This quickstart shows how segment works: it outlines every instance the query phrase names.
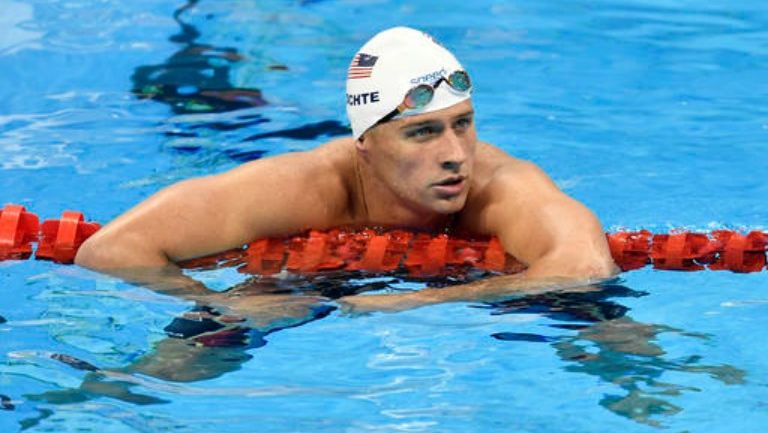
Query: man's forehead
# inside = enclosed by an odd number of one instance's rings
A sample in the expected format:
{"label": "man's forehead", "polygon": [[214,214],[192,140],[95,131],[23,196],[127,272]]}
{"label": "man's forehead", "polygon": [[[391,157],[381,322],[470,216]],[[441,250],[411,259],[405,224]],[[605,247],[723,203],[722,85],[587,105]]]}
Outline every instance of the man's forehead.
{"label": "man's forehead", "polygon": [[437,120],[451,119],[455,117],[473,113],[472,105],[470,100],[466,100],[452,106],[432,112],[408,116],[398,119],[398,123],[402,126],[406,126],[411,124],[422,123]]}

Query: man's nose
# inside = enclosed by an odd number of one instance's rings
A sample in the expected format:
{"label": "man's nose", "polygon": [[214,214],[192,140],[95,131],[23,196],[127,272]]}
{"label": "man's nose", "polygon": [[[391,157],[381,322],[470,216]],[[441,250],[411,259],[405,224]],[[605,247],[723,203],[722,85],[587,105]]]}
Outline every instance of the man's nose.
{"label": "man's nose", "polygon": [[457,136],[456,132],[449,128],[443,136],[442,151],[440,160],[440,164],[442,169],[454,172],[458,172],[463,164],[467,159],[468,153],[463,141]]}

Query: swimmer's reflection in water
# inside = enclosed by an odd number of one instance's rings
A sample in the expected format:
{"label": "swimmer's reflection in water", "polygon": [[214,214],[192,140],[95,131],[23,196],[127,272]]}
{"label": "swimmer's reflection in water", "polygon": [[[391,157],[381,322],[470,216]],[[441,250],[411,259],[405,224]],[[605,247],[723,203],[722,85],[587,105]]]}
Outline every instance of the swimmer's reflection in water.
{"label": "swimmer's reflection in water", "polygon": [[662,427],[664,423],[660,416],[673,415],[683,410],[670,399],[686,392],[695,392],[699,389],[673,383],[664,377],[672,373],[703,373],[725,384],[739,384],[744,382],[745,371],[728,365],[703,365],[700,356],[686,356],[679,359],[670,359],[657,341],[660,334],[670,333],[685,337],[706,340],[710,337],[705,334],[687,332],[664,325],[640,323],[628,316],[628,308],[610,299],[626,297],[639,297],[647,294],[619,285],[604,285],[601,291],[576,293],[549,293],[491,305],[492,314],[509,314],[532,313],[540,314],[565,323],[550,325],[557,328],[576,331],[574,335],[552,337],[510,332],[497,333],[492,336],[499,340],[514,342],[549,342],[560,358],[567,363],[565,370],[597,376],[605,383],[614,385],[598,403],[615,414],[655,427]]}
{"label": "swimmer's reflection in water", "polygon": [[[327,302],[338,298],[387,287],[387,282],[351,283],[348,276],[338,278],[297,279],[281,284],[271,281],[252,279],[221,294],[221,299],[228,298],[226,302],[215,306],[199,303],[196,307],[176,318],[164,328],[168,338],[157,342],[151,351],[123,368],[102,368],[65,354],[54,354],[52,358],[78,370],[86,372],[82,383],[78,388],[52,391],[26,397],[30,399],[55,404],[65,404],[85,401],[100,397],[110,397],[138,405],[167,403],[162,397],[132,391],[138,385],[149,391],[167,392],[168,388],[151,381],[142,380],[139,375],[152,377],[170,382],[192,382],[213,379],[237,370],[255,355],[250,352],[266,345],[270,334],[327,317],[337,308]],[[243,299],[242,307],[238,308],[238,298]],[[228,314],[235,311],[239,314]]]}
{"label": "swimmer's reflection in water", "polygon": [[[702,364],[700,357],[690,356],[680,359],[669,359],[657,339],[661,333],[671,333],[690,338],[707,339],[708,335],[687,332],[664,325],[637,322],[627,315],[629,309],[618,301],[622,298],[639,297],[647,294],[616,284],[606,284],[593,290],[561,291],[517,297],[506,301],[473,304],[471,308],[485,308],[492,314],[537,314],[558,321],[550,327],[576,332],[572,335],[549,336],[512,332],[494,333],[490,337],[516,344],[549,343],[566,363],[565,370],[596,376],[622,393],[606,393],[598,404],[618,415],[647,425],[664,426],[662,416],[673,415],[682,410],[670,400],[683,393],[698,390],[671,382],[663,377],[671,373],[703,373],[726,384],[742,384],[745,372],[732,366]],[[115,369],[82,368],[87,364],[70,359],[69,365],[89,372],[78,389],[48,392],[31,398],[52,403],[67,403],[105,396],[137,404],[164,403],[164,399],[152,394],[152,382],[137,380],[138,374],[173,382],[191,382],[212,379],[237,370],[257,354],[254,350],[266,345],[270,334],[327,317],[337,309],[327,301],[336,298],[388,287],[388,283],[381,281],[367,285],[340,278],[276,285],[253,280],[232,289],[231,299],[249,298],[250,314],[248,319],[202,304],[174,320],[164,328],[169,337],[157,343],[152,351],[126,367]],[[141,384],[144,394],[131,390]],[[253,297],[262,297],[262,302],[253,302]]]}

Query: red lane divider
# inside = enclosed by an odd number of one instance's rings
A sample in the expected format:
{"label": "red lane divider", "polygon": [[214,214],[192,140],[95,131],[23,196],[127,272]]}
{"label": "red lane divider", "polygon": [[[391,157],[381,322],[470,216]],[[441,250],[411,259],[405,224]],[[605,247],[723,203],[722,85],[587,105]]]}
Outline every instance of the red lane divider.
{"label": "red lane divider", "polygon": [[32,243],[37,242],[38,246],[35,256],[36,259],[50,260],[60,263],[72,263],[78,249],[83,242],[100,228],[100,224],[84,222],[83,213],[72,211],[65,211],[60,220],[47,220],[40,226],[38,216],[26,211],[24,207],[19,205],[7,204],[0,212],[0,260],[19,259],[25,259],[30,257],[32,253]]}
{"label": "red lane divider", "polygon": [[653,267],[657,269],[691,271],[703,270],[705,264],[713,263],[718,247],[717,243],[713,242],[704,234],[683,232],[685,233],[659,234],[653,236],[652,246],[650,256],[652,260]]}
{"label": "red lane divider", "polygon": [[[243,250],[233,250],[224,255],[186,261],[180,265],[187,268],[239,266],[239,272],[268,276],[284,271],[306,274],[331,271],[359,271],[369,273],[383,273],[401,270],[418,277],[459,276],[472,269],[506,273],[516,273],[525,270],[525,265],[506,253],[498,238],[465,239],[448,236],[409,232],[401,230],[379,231],[368,229],[357,231],[335,229],[326,232],[314,231],[287,238],[262,239],[252,242]],[[626,231],[606,234],[613,258],[622,271],[637,269],[650,265],[659,270],[693,271],[706,269],[739,272],[759,272],[766,268],[766,250],[768,246],[768,234],[754,231],[746,235],[737,232],[721,230],[710,233],[673,232],[668,234],[656,234],[644,230],[633,232]]]}
{"label": "red lane divider", "polygon": [[745,235],[735,231],[719,230],[708,233],[674,232],[667,234],[654,234],[644,231],[609,233],[607,236],[614,260],[623,271],[641,268],[650,263],[655,269],[667,270],[694,271],[706,269],[715,270],[726,270],[739,273],[758,272],[766,268],[766,249],[768,249],[768,233],[753,231]]}
{"label": "red lane divider", "polygon": [[[285,270],[305,274],[332,271],[357,271],[369,273],[383,273],[405,269],[411,276],[430,277],[461,274],[464,269],[471,268],[512,273],[521,271],[525,266],[504,253],[500,243],[494,238],[483,240],[470,240],[450,237],[446,235],[433,236],[425,233],[414,233],[401,230],[379,232],[369,229],[358,231],[335,229],[326,232],[316,231],[284,239],[263,239],[255,241],[247,246],[240,258],[234,258],[232,251],[225,262],[226,266],[240,266],[240,272],[268,276]],[[192,268],[211,267],[216,262],[210,258],[196,259],[182,263],[183,267]]]}
{"label": "red lane divider", "polygon": [[[516,273],[525,269],[524,265],[506,253],[499,239],[492,237],[469,239],[454,237],[445,234],[435,235],[398,230],[355,230],[334,229],[327,231],[312,230],[297,236],[256,240],[242,248],[207,257],[185,261],[179,265],[186,268],[212,268],[236,266],[240,272],[267,276],[286,271],[303,274],[334,271],[358,271],[368,273],[383,273],[401,270],[418,277],[460,276],[473,269],[505,273]],[[735,231],[719,230],[708,233],[676,232],[657,234],[643,230],[611,233],[606,235],[613,258],[623,271],[642,268],[650,264],[656,269],[690,271],[707,269],[740,272],[759,272],[766,268],[766,250],[768,246],[768,234],[756,231],[744,234]],[[18,205],[6,205],[0,212],[0,260],[25,259],[32,255],[32,243],[39,242],[35,258],[71,264],[80,245],[100,228],[99,224],[85,221],[81,212],[65,211],[59,220],[47,220],[40,226],[37,216]]]}
{"label": "red lane divider", "polygon": [[652,235],[648,230],[644,230],[637,232],[620,232],[608,234],[607,238],[614,260],[621,269],[625,271],[642,268],[650,263],[650,255]]}
{"label": "red lane divider", "polygon": [[46,220],[41,227],[42,236],[40,240],[36,254],[36,259],[50,260],[60,263],[72,263],[79,247],[85,240],[96,232],[101,226],[97,223],[86,223],[82,213],[74,211],[65,211],[60,220]]}
{"label": "red lane divider", "polygon": [[722,247],[716,260],[707,267],[713,270],[729,270],[737,272],[757,272],[766,267],[766,249],[768,245],[768,234],[760,232],[753,231],[745,235],[734,232],[721,230],[712,232],[713,237],[717,240]]}
{"label": "red lane divider", "polygon": [[19,205],[7,204],[0,212],[0,260],[17,259],[26,259],[32,254],[32,243],[37,241],[39,228],[39,220],[36,215],[26,211],[24,207]]}

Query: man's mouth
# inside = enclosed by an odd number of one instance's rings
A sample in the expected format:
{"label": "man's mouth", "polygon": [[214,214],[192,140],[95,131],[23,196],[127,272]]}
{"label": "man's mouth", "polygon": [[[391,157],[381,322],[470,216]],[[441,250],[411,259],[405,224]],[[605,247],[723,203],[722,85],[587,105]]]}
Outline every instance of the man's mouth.
{"label": "man's mouth", "polygon": [[433,188],[438,191],[439,194],[444,197],[449,197],[458,195],[464,190],[466,182],[464,176],[453,176],[442,180],[433,184]]}

